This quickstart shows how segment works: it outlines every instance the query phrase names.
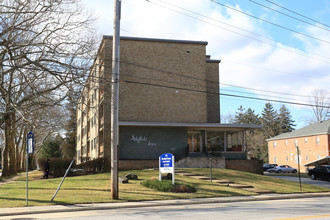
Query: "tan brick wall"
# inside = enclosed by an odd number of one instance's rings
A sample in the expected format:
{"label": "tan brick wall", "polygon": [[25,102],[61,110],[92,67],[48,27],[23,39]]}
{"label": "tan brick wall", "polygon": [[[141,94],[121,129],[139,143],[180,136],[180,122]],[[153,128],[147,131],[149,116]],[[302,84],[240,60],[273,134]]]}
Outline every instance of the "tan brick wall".
{"label": "tan brick wall", "polygon": [[207,88],[207,93],[208,91],[207,98],[207,122],[212,123],[220,123],[220,107],[219,82],[219,63],[217,62],[208,61],[206,64],[206,68]]}
{"label": "tan brick wall", "polygon": [[[276,158],[276,163],[280,165],[288,165],[298,169],[298,164],[296,160],[297,152],[295,145],[295,140],[297,140],[297,144],[299,147],[300,153],[301,169],[302,173],[306,171],[306,169],[303,165],[318,159],[318,157],[322,158],[329,155],[329,150],[328,135],[314,135],[316,136],[299,137],[279,140],[273,140],[268,142],[269,159],[269,163],[275,163],[275,156]],[[319,137],[319,144],[317,144],[317,137]],[[276,147],[274,147],[274,142],[276,141]],[[305,143],[305,138],[307,138],[307,143]],[[287,144],[286,146],[285,140],[287,140]]]}
{"label": "tan brick wall", "polygon": [[[161,122],[207,122],[207,97],[205,92],[199,92],[187,91],[184,89],[206,91],[206,75],[205,71],[206,61],[205,55],[206,49],[204,44],[179,43],[154,41],[128,40],[123,39],[121,42],[121,52],[120,79],[130,81],[132,83],[120,82],[120,107],[119,119],[122,121],[138,121]],[[111,38],[105,41],[111,42]]]}

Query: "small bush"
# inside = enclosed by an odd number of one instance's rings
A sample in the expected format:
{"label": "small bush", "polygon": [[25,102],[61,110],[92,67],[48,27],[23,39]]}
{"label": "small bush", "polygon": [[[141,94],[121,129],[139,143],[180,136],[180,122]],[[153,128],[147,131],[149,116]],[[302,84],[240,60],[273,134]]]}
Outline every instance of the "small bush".
{"label": "small bush", "polygon": [[196,189],[193,187],[189,185],[185,185],[177,183],[176,182],[174,186],[172,183],[172,181],[168,180],[159,181],[158,179],[150,179],[152,180],[147,180],[142,182],[141,185],[145,186],[146,187],[154,189],[158,191],[165,192],[189,193],[196,192]]}
{"label": "small bush", "polygon": [[[50,158],[49,165],[49,175],[53,177],[60,177],[64,176],[65,173],[69,166],[71,162],[71,160],[70,159],[54,158]],[[47,159],[41,158],[39,158],[38,161],[40,168],[44,173],[45,170],[45,164]]]}

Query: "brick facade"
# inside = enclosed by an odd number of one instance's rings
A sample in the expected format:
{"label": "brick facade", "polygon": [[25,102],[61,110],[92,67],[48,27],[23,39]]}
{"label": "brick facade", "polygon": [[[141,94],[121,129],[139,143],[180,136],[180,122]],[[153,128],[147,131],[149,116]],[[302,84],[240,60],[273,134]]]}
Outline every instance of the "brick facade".
{"label": "brick facade", "polygon": [[301,171],[305,173],[306,169],[303,165],[308,163],[322,158],[326,156],[330,156],[329,151],[329,134],[321,134],[319,135],[307,136],[291,138],[272,140],[268,140],[269,159],[269,163],[276,163],[280,165],[288,165],[298,169],[298,161],[297,150],[296,146],[299,146],[300,155],[299,155],[301,167]]}

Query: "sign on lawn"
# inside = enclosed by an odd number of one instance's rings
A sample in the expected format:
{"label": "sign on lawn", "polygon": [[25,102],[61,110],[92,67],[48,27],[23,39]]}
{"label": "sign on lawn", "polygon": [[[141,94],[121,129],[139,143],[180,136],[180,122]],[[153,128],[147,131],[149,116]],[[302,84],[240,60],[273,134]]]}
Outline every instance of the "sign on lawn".
{"label": "sign on lawn", "polygon": [[174,186],[174,177],[175,173],[174,164],[174,156],[170,153],[163,153],[159,158],[159,179],[161,182],[162,174],[163,173],[171,173],[172,175],[172,182]]}

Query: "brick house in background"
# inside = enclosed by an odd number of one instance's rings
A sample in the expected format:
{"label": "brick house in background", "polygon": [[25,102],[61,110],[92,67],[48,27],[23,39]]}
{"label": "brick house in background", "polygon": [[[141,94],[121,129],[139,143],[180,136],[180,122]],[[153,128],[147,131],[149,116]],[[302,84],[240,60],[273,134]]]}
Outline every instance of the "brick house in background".
{"label": "brick house in background", "polygon": [[[206,48],[207,42],[199,41],[191,41],[121,37],[120,42],[119,139],[119,169],[142,168],[158,167],[158,157],[163,153],[173,153],[177,161],[189,157],[217,157],[221,159],[231,159],[246,160],[245,130],[260,128],[258,125],[244,125],[220,124],[219,69],[220,60],[213,60],[206,56]],[[93,65],[77,105],[77,164],[101,158],[110,159],[110,130],[111,94],[112,36],[104,36]]]}
{"label": "brick house in background", "polygon": [[288,133],[284,133],[269,139],[268,140],[269,163],[275,163],[279,165],[289,165],[293,167],[298,168],[298,158],[296,145],[297,147],[298,145],[300,153],[299,157],[301,166],[301,172],[307,171],[308,166],[314,166],[320,164],[329,164],[330,160],[330,137],[330,120],[326,121],[322,121]]}

